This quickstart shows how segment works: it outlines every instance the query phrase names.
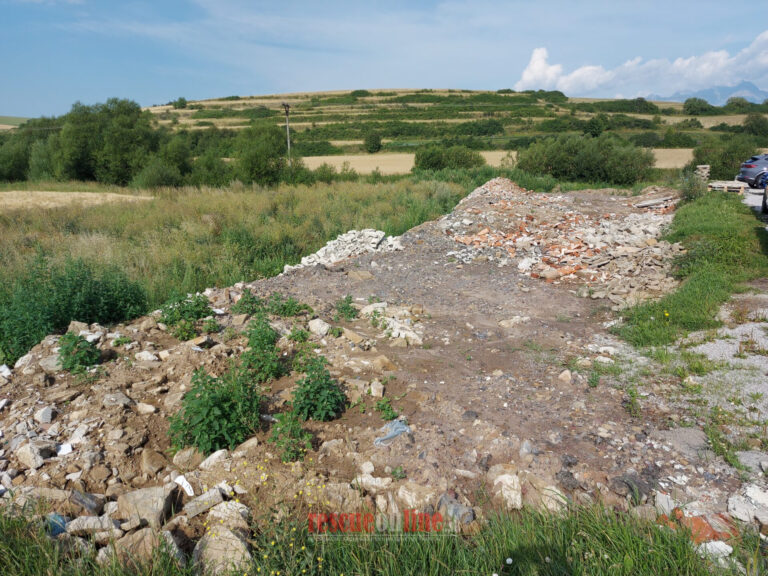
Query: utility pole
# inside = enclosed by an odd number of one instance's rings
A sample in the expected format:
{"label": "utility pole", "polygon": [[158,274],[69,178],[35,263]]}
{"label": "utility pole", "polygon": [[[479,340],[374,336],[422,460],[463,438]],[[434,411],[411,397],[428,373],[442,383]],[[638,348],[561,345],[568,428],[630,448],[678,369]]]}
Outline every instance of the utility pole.
{"label": "utility pole", "polygon": [[284,101],[282,104],[285,110],[286,122],[287,148],[288,160],[289,168],[293,167],[292,166],[291,159],[290,131],[289,126],[289,115],[290,105]]}

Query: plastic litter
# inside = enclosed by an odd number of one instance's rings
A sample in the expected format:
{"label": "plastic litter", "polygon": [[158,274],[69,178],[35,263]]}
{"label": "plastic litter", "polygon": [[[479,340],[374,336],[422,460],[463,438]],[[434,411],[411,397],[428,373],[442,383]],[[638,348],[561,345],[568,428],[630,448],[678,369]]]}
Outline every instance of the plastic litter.
{"label": "plastic litter", "polygon": [[195,495],[193,489],[191,485],[183,475],[178,475],[173,481],[177,484],[184,490],[187,495],[191,497]]}
{"label": "plastic litter", "polygon": [[65,532],[68,521],[65,517],[55,513],[51,513],[46,516],[46,529],[50,536],[54,538]]}
{"label": "plastic litter", "polygon": [[398,419],[387,423],[387,424],[380,429],[380,433],[385,434],[381,437],[379,437],[374,440],[374,446],[388,446],[399,436],[404,433],[411,434],[412,430],[404,420]]}
{"label": "plastic litter", "polygon": [[69,443],[65,443],[57,446],[57,456],[64,456],[69,454],[73,452],[73,448],[71,444]]}

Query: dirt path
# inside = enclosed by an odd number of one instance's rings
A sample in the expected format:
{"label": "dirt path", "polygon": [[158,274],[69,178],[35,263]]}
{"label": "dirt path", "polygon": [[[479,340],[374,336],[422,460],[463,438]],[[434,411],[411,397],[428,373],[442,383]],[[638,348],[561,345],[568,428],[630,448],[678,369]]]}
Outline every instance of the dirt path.
{"label": "dirt path", "polygon": [[0,210],[24,209],[33,207],[40,208],[53,208],[78,204],[84,206],[91,206],[99,204],[117,202],[132,202],[149,200],[153,197],[145,196],[96,192],[62,192],[40,191],[9,191],[0,193]]}

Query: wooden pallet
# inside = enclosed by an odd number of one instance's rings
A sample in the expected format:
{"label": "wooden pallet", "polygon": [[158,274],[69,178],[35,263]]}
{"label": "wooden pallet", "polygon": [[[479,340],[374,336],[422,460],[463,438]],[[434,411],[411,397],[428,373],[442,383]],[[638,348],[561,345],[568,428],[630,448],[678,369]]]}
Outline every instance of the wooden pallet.
{"label": "wooden pallet", "polygon": [[707,186],[708,190],[714,190],[738,193],[740,196],[751,189],[746,183],[737,181],[710,181]]}

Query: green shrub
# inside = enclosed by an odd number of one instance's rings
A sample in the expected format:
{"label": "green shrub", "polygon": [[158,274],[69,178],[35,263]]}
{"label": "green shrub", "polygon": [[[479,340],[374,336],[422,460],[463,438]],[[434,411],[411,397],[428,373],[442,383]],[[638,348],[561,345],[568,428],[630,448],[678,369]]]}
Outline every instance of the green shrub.
{"label": "green shrub", "polygon": [[324,359],[311,358],[307,360],[304,370],[305,377],[297,381],[297,389],[294,394],[293,407],[297,415],[304,420],[311,419],[322,421],[327,421],[338,417],[343,411],[346,399],[344,393],[333,379],[325,366]]}
{"label": "green shrub", "polygon": [[720,138],[712,138],[694,149],[694,157],[688,168],[692,170],[697,165],[710,164],[710,178],[723,180],[724,179],[731,180],[738,173],[741,163],[746,159],[759,152],[753,140],[745,135],[733,135]]}
{"label": "green shrub", "polygon": [[170,103],[174,109],[184,109],[186,108],[188,103],[185,97],[180,97],[179,98],[171,102]]}
{"label": "green shrub", "polygon": [[299,343],[303,343],[309,341],[309,332],[301,328],[294,327],[288,337],[292,341]]}
{"label": "green shrub", "polygon": [[245,290],[241,297],[231,308],[232,313],[254,315],[264,313],[265,307],[261,299],[256,296],[251,290]]}
{"label": "green shrub", "polygon": [[650,151],[641,149],[633,144],[609,134],[603,134],[598,137],[567,135],[547,139],[534,143],[527,150],[521,150],[518,156],[518,168],[534,174],[548,174],[560,179],[573,181],[604,182],[620,185],[630,185],[647,177],[654,163],[654,157]]}
{"label": "green shrub", "polygon": [[364,138],[364,149],[369,153],[375,153],[380,151],[382,147],[381,135],[377,132],[369,131]]}
{"label": "green shrub", "polygon": [[203,453],[207,454],[223,448],[233,449],[257,430],[259,426],[262,397],[259,390],[252,382],[248,371],[233,367],[218,378],[209,375],[202,368],[195,371],[192,378],[192,387],[182,400],[182,407],[179,412],[170,417],[169,433],[172,445],[178,450],[186,446],[194,446]]}
{"label": "green shrub", "polygon": [[307,451],[311,450],[311,434],[303,430],[301,423],[295,411],[292,410],[275,416],[277,421],[273,425],[271,434],[269,438],[270,442],[274,443],[281,451],[281,460],[284,462],[291,462],[303,459]]}
{"label": "green shrub", "polygon": [[61,267],[51,265],[45,257],[38,257],[27,265],[23,273],[16,276],[11,285],[0,289],[0,361],[7,363],[13,363],[44,337],[52,332],[64,330],[72,320],[94,323],[110,324],[134,318],[146,312],[147,304],[146,294],[139,284],[115,267],[96,267],[80,259],[69,260]]}
{"label": "green shrub", "polygon": [[382,419],[387,420],[393,420],[398,417],[398,414],[391,405],[391,402],[389,398],[382,398],[376,402],[374,406],[374,409],[381,414]]}
{"label": "green shrub", "polygon": [[99,363],[100,355],[98,348],[83,337],[67,331],[59,340],[59,355],[62,368],[73,373],[82,373],[90,367]]}
{"label": "green shrub", "polygon": [[292,297],[285,298],[282,294],[275,292],[271,296],[266,302],[266,308],[269,313],[276,316],[285,317],[289,317],[296,316],[305,312],[312,313],[312,308],[306,304],[301,303]]}
{"label": "green shrub", "polygon": [[452,169],[473,168],[485,165],[485,158],[477,152],[468,148],[461,146],[454,146],[449,148],[431,147],[425,148],[416,152],[414,164],[414,169],[421,170],[433,170]]}
{"label": "green shrub", "polygon": [[194,161],[192,165],[192,169],[187,179],[190,184],[196,186],[204,186],[219,187],[228,185],[233,179],[232,168],[225,162],[213,150],[208,150]]}
{"label": "green shrub", "polygon": [[348,321],[353,320],[359,316],[359,311],[352,304],[352,295],[348,295],[336,302],[336,319],[341,318]]}
{"label": "green shrub", "polygon": [[170,187],[180,186],[182,183],[182,175],[178,167],[169,164],[159,157],[155,157],[134,177],[131,183],[131,187],[142,189],[149,189],[167,186]]}
{"label": "green shrub", "polygon": [[259,317],[249,325],[248,334],[248,341],[249,347],[241,356],[241,365],[249,374],[252,380],[259,383],[264,383],[279,377],[283,371],[280,362],[280,354],[276,344],[278,337],[277,332],[272,328],[264,317]]}
{"label": "green shrub", "polygon": [[179,324],[183,321],[193,323],[211,314],[211,310],[208,299],[204,294],[197,294],[193,296],[177,298],[170,301],[161,308],[160,322],[170,326],[175,326]]}

